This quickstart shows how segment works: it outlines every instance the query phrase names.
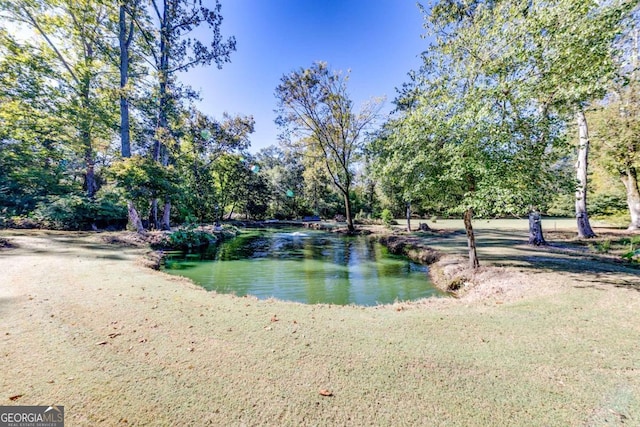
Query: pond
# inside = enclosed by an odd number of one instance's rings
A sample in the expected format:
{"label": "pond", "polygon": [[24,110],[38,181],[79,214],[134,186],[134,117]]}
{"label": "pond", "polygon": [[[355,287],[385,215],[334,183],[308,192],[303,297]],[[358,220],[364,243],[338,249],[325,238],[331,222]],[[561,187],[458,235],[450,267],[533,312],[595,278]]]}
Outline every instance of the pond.
{"label": "pond", "polygon": [[223,293],[232,293],[239,296],[252,295],[261,299],[274,298],[311,304],[324,303],[344,305],[349,304],[368,306],[446,295],[430,284],[427,267],[413,262],[404,257],[390,254],[384,246],[366,236],[346,237],[330,233],[313,231],[257,230],[241,234],[235,238],[223,242],[208,253],[198,254],[170,253],[165,260],[164,272],[187,277],[207,289]]}

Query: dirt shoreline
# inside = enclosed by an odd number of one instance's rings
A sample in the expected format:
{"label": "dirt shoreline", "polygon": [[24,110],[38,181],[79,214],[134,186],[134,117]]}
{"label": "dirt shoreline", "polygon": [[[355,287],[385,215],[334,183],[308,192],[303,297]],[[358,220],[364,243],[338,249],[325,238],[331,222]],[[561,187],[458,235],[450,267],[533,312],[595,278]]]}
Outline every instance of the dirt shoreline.
{"label": "dirt shoreline", "polygon": [[[443,298],[373,307],[310,305],[209,293],[187,281],[148,269],[139,262],[146,249],[106,244],[103,234],[2,230],[0,235],[15,247],[0,249],[0,372],[2,405],[65,405],[67,425],[437,425],[596,425],[640,422],[640,356],[636,350],[640,337],[640,283],[635,269],[508,243],[509,252],[482,245],[497,236],[478,233],[485,265],[476,275],[474,285],[458,299]],[[460,247],[454,236],[438,250],[454,258]],[[320,395],[322,389],[331,391],[331,397]]]}

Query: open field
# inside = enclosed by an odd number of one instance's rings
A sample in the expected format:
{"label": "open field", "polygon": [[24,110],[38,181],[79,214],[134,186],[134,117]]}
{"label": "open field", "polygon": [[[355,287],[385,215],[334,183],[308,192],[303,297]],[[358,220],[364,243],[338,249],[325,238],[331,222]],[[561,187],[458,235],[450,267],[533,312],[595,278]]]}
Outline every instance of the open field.
{"label": "open field", "polygon": [[[521,231],[484,229],[477,221],[481,263],[488,265],[478,275],[478,283],[460,299],[438,299],[371,308],[307,305],[208,293],[188,282],[143,267],[138,261],[145,250],[105,244],[104,234],[33,231],[0,231],[14,247],[0,249],[0,405],[64,404],[68,425],[315,425],[588,426],[640,424],[640,271],[586,252],[527,247],[525,226]],[[463,254],[467,243],[461,233],[442,237],[425,237],[429,244],[451,254]],[[444,228],[442,221],[429,226]]]}
{"label": "open field", "polygon": [[[475,230],[528,230],[528,217],[518,219],[473,219],[473,226]],[[419,219],[412,219],[412,228],[417,228],[420,222],[425,222],[432,228],[451,230],[464,230],[463,219],[436,219],[436,221]],[[576,230],[576,222],[575,218],[566,218],[544,217],[542,221],[543,231],[566,230]],[[607,227],[610,225],[605,222],[594,220],[590,220],[593,227]],[[399,225],[406,226],[406,219],[396,219]]]}

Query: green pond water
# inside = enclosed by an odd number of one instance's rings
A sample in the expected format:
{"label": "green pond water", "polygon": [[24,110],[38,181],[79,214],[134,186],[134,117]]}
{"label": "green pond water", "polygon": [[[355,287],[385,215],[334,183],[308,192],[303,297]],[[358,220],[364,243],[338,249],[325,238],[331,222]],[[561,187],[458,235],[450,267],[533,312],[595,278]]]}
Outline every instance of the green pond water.
{"label": "green pond water", "polygon": [[445,295],[429,282],[427,267],[410,261],[406,258],[389,254],[385,247],[366,236],[344,237],[329,233],[310,231],[281,231],[259,230],[244,233],[233,239],[222,242],[211,251],[203,254],[170,253],[165,260],[164,272],[187,277],[207,289],[223,293],[232,293],[239,296],[252,295],[262,299],[273,297],[278,299],[312,304],[327,303],[344,305],[351,304],[366,306]]}

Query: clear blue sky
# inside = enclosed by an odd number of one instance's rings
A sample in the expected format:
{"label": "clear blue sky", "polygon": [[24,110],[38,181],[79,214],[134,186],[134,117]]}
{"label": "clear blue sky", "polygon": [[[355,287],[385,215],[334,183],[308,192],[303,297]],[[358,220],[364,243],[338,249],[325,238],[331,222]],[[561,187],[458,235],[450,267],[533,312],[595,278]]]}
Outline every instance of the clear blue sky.
{"label": "clear blue sky", "polygon": [[198,108],[219,120],[223,113],[253,115],[256,121],[256,131],[251,137],[253,153],[277,142],[278,129],[274,122],[277,104],[274,91],[283,75],[301,67],[308,67],[315,61],[325,61],[335,70],[350,70],[349,91],[357,106],[372,97],[387,96],[383,113],[391,110],[396,88],[407,80],[407,73],[420,65],[419,55],[427,46],[423,39],[422,16],[414,0],[221,0],[223,17],[222,32],[225,38],[233,34],[237,41],[237,51],[232,54],[231,63],[218,70],[215,66],[192,69],[180,79],[201,92],[202,100]]}

